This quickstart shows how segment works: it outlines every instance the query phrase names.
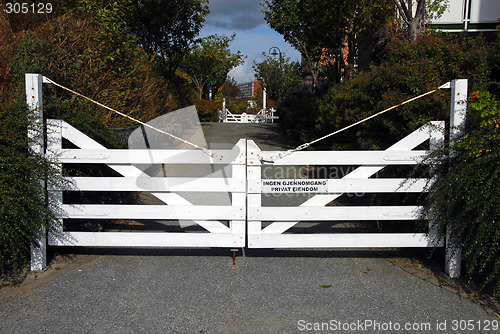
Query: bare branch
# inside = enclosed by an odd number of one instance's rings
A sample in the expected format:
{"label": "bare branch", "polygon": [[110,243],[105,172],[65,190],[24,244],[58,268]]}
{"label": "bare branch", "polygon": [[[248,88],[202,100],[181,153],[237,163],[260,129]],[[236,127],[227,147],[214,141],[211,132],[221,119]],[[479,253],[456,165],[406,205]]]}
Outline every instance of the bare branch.
{"label": "bare branch", "polygon": [[400,15],[405,23],[409,25],[411,20],[411,13],[409,13],[408,9],[404,1],[405,0],[393,0],[396,7]]}

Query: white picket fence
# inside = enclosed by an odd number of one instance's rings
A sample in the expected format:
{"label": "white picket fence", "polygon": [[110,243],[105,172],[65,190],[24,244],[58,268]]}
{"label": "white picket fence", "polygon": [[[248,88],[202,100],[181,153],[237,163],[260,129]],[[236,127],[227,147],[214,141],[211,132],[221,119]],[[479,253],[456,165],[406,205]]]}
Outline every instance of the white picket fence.
{"label": "white picket fence", "polygon": [[[59,205],[60,230],[49,236],[48,244],[58,246],[191,247],[307,248],[426,247],[441,247],[445,243],[438,239],[435,231],[422,233],[293,233],[294,227],[303,222],[322,224],[329,222],[390,221],[413,222],[418,219],[419,206],[328,206],[345,193],[419,193],[423,191],[427,180],[422,178],[405,182],[405,178],[374,178],[385,166],[400,165],[416,165],[428,151],[414,149],[428,140],[430,151],[441,144],[444,138],[444,122],[434,122],[422,127],[383,151],[299,151],[275,160],[280,152],[260,150],[254,141],[242,139],[230,150],[211,151],[210,156],[199,150],[109,150],[62,120],[47,120],[47,157],[61,166],[65,164],[105,164],[122,177],[68,177],[71,187],[50,188],[48,193]],[[63,219],[187,220],[203,228],[204,232],[79,232],[63,230]],[[86,204],[64,203],[64,191],[80,191],[149,192],[166,205]],[[266,168],[282,168],[289,166],[360,166],[341,178],[291,178],[283,174],[278,177],[265,175]],[[207,165],[222,172],[204,176],[180,177],[151,177],[136,166],[145,164],[184,165]],[[452,81],[451,137],[464,122],[467,91],[467,80]],[[26,74],[26,88],[28,105],[37,117],[36,124],[42,124],[42,76],[38,74]],[[460,275],[460,250],[456,241],[447,238],[446,272],[454,278]],[[230,204],[199,204],[188,200],[180,193],[200,193],[207,199],[218,193],[230,194]],[[282,197],[291,194],[306,194],[311,197],[301,203],[268,206],[262,199],[270,195]],[[45,240],[42,236],[41,247],[32,247],[32,271],[45,268]],[[63,138],[78,148],[63,148]],[[43,140],[38,143],[37,153],[44,154]]]}

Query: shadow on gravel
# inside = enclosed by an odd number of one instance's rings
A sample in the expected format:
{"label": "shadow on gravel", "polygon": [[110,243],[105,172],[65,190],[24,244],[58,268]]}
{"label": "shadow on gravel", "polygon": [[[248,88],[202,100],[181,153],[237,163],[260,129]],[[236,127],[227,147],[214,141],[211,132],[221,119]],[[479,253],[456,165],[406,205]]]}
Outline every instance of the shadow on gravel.
{"label": "shadow on gravel", "polygon": [[[392,258],[405,257],[409,256],[410,251],[408,250],[393,249],[383,250],[361,249],[333,249],[327,250],[305,249],[250,249],[246,248],[244,251],[246,257],[277,257],[300,258]],[[426,256],[420,251],[421,258]],[[416,252],[417,251],[412,251],[414,257]]]}
{"label": "shadow on gravel", "polygon": [[201,256],[211,257],[222,256],[228,257],[233,255],[230,249],[220,248],[198,248],[194,249],[182,248],[132,248],[83,247],[51,247],[50,249],[54,254],[61,253],[65,253],[87,255],[95,255],[140,256]]}
{"label": "shadow on gravel", "polygon": [[[381,250],[365,249],[256,249],[244,248],[242,253],[242,248],[234,248],[236,251],[236,257],[264,257],[303,258],[390,258],[416,257],[423,259],[427,258],[430,254],[430,250],[407,249],[408,250],[394,249]],[[232,257],[233,253],[233,249],[227,248],[139,248],[83,247],[50,247],[51,255],[64,253],[68,254],[83,255],[105,255],[128,256],[170,256],[174,257],[178,256],[219,257]]]}

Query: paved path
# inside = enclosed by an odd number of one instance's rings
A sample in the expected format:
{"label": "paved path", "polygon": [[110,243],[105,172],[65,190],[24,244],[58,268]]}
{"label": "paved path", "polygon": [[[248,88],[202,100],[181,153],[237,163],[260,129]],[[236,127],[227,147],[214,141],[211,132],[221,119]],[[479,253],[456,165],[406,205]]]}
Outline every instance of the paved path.
{"label": "paved path", "polygon": [[[478,305],[412,275],[371,251],[292,251],[246,250],[237,257],[235,267],[227,250],[118,250],[93,250],[100,257],[87,265],[74,268],[26,294],[2,300],[0,308],[0,333],[299,333],[303,332],[378,333],[492,333],[496,332],[477,330],[499,319]],[[222,130],[237,137],[255,138],[260,146],[284,146],[274,127],[268,127],[214,124],[207,132],[207,139],[219,138],[222,144]],[[469,321],[474,330],[468,331],[454,330],[455,325],[460,326],[460,320]],[[405,325],[414,330],[404,331]],[[55,267],[48,271],[56,272]]]}

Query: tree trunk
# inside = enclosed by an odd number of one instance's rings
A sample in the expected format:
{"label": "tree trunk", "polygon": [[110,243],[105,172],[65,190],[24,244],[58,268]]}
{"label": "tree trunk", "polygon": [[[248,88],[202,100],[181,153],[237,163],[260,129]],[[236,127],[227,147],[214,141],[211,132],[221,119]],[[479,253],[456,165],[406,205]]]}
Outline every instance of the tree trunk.
{"label": "tree trunk", "polygon": [[311,69],[312,81],[312,86],[313,92],[315,92],[317,87],[319,74],[319,68],[317,69]]}
{"label": "tree trunk", "polygon": [[411,19],[408,29],[408,38],[411,43],[415,42],[416,41],[419,34],[420,18],[416,17],[415,17]]}
{"label": "tree trunk", "polygon": [[424,21],[425,15],[426,0],[420,0],[416,1],[417,8],[414,15],[413,12],[414,0],[394,0],[394,2],[402,20],[407,25],[408,31],[408,38],[409,42],[413,43],[418,37],[420,32],[420,28]]}

